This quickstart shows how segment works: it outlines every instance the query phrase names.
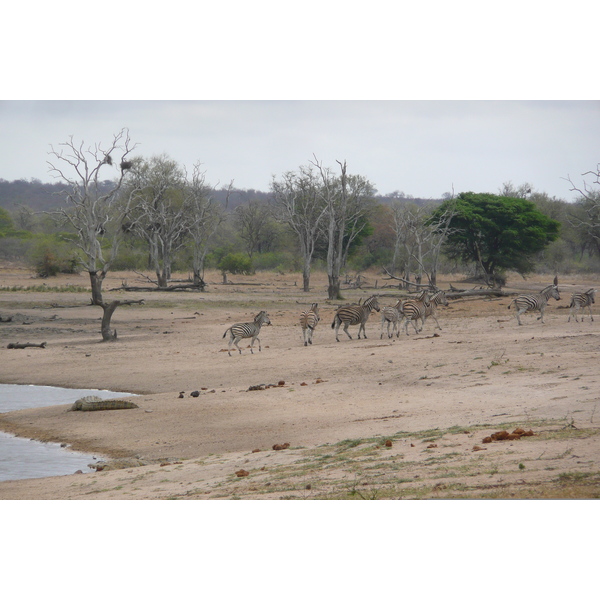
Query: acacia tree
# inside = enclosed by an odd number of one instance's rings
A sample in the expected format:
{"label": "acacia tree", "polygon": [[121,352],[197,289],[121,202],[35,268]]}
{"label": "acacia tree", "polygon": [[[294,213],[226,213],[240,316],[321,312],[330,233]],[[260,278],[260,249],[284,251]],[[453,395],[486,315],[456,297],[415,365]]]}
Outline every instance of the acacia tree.
{"label": "acacia tree", "polygon": [[271,189],[274,197],[275,213],[277,219],[290,227],[297,237],[303,261],[303,292],[310,292],[310,282],[311,266],[316,244],[320,231],[321,224],[326,214],[327,207],[323,200],[323,194],[320,188],[320,180],[311,166],[301,166],[298,173],[290,172],[284,173],[281,181],[272,180]]}
{"label": "acacia tree", "polygon": [[[459,194],[452,209],[452,216],[448,222],[449,232],[444,244],[444,249],[448,257],[470,262],[474,261],[482,270],[488,285],[495,285],[497,277],[503,269],[514,269],[523,274],[533,269],[533,256],[558,237],[560,223],[546,216],[538,210],[534,203],[521,198],[503,197],[492,194],[477,194],[468,192]],[[444,201],[432,215],[431,220],[433,224],[439,225],[447,218],[450,201]]]}
{"label": "acacia tree", "polygon": [[[119,194],[129,176],[132,163],[126,159],[136,146],[131,144],[128,129],[123,129],[114,136],[112,143],[104,149],[99,143],[86,148],[83,141],[76,144],[72,136],[55,150],[52,144],[50,155],[55,157],[48,162],[50,173],[67,185],[62,193],[68,205],[53,213],[56,217],[70,225],[77,235],[72,241],[81,250],[80,261],[89,274],[92,294],[91,304],[103,307],[101,330],[103,342],[117,339],[117,332],[111,330],[111,318],[117,307],[124,304],[143,303],[143,300],[132,301],[123,300],[103,301],[102,284],[117,254],[124,231],[123,225],[129,218],[134,188],[130,188],[129,193],[124,195]],[[116,176],[110,186],[106,186],[108,172],[116,170]]]}
{"label": "acacia tree", "polygon": [[341,173],[339,177],[335,177],[329,168],[325,168],[315,158],[314,165],[318,170],[322,181],[321,192],[326,208],[324,223],[327,241],[328,300],[340,299],[340,274],[347,261],[349,251],[353,243],[368,226],[368,218],[375,204],[374,196],[376,189],[366,178],[356,175],[348,175],[346,162],[337,161],[340,166]]}

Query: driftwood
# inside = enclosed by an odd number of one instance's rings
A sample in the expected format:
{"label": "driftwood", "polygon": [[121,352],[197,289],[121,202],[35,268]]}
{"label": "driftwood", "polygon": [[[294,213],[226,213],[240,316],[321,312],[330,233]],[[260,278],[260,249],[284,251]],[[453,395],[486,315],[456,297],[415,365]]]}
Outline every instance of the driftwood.
{"label": "driftwood", "polygon": [[12,322],[13,318],[12,317],[4,318],[3,319],[0,315],[0,322]]}
{"label": "driftwood", "polygon": [[45,349],[47,344],[47,342],[39,343],[40,344],[30,343],[22,343],[16,342],[18,343],[9,343],[7,346],[8,349],[23,349],[33,347],[41,348]]}

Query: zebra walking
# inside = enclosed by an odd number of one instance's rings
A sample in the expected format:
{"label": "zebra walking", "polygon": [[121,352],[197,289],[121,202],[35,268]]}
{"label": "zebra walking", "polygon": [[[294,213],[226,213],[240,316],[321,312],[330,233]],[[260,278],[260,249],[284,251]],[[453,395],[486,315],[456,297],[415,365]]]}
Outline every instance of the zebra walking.
{"label": "zebra walking", "polygon": [[[423,327],[426,319],[425,312],[429,305],[429,295],[427,291],[423,291],[417,299],[412,300],[408,300],[402,303],[400,311],[405,321],[405,331],[408,336],[408,326],[411,322],[417,334],[423,329]],[[420,329],[418,329],[416,324],[419,319],[423,322]]]}
{"label": "zebra walking", "polygon": [[447,306],[449,304],[444,291],[440,290],[432,295],[426,303],[426,305],[421,330],[423,329],[426,319],[430,316],[434,319],[436,323],[437,329],[441,330],[442,329],[437,319],[437,307],[440,305]]}
{"label": "zebra walking", "polygon": [[536,318],[544,324],[544,312],[548,302],[551,297],[559,301],[560,297],[556,281],[555,283],[546,287],[539,294],[522,294],[518,296],[510,302],[507,308],[509,309],[513,303],[515,304],[517,320],[519,325],[522,325],[520,318],[520,315],[530,310],[536,310],[540,311],[540,316]]}
{"label": "zebra walking", "polygon": [[365,339],[367,338],[365,328],[365,324],[369,317],[372,310],[381,311],[375,294],[366,300],[362,305],[348,305],[340,307],[336,312],[331,327],[335,328],[336,336],[336,341],[339,342],[338,331],[342,323],[344,323],[344,331],[351,340],[353,338],[348,331],[349,325],[359,325],[358,340],[362,331]]}
{"label": "zebra walking", "polygon": [[320,319],[318,309],[318,303],[313,303],[309,310],[303,311],[300,316],[300,324],[302,328],[304,344],[305,347],[308,344],[312,344],[313,333]]}
{"label": "zebra walking", "polygon": [[256,339],[259,345],[259,351],[261,351],[261,344],[258,336],[262,325],[271,325],[267,312],[263,310],[255,316],[253,322],[237,323],[228,328],[223,335],[224,339],[229,331],[230,335],[228,353],[230,357],[232,344],[234,343],[240,354],[242,353],[238,343],[241,339],[252,338],[250,349],[253,355],[253,346]]}
{"label": "zebra walking", "polygon": [[[386,306],[381,308],[381,332],[380,339],[384,338],[383,337],[384,325],[387,325],[387,334],[388,338],[392,338],[395,332],[398,338],[399,333],[398,326],[402,318],[400,311],[400,308],[402,304],[402,300],[399,300],[394,306]],[[390,335],[390,325],[393,325],[392,332]]]}
{"label": "zebra walking", "polygon": [[[591,304],[595,303],[595,289],[591,289],[583,293],[573,293],[572,296],[570,306],[570,312],[568,322],[570,322],[571,316],[575,316],[575,321],[578,322],[577,313],[580,310],[588,306],[591,321],[594,321],[591,309]],[[582,321],[584,320],[584,316],[582,314]]]}

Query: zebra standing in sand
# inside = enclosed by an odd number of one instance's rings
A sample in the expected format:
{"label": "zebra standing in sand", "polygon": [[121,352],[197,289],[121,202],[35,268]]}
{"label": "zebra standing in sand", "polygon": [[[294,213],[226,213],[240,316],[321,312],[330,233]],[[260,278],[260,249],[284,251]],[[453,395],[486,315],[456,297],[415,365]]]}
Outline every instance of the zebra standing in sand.
{"label": "zebra standing in sand", "polygon": [[[384,325],[387,325],[387,332],[388,338],[392,338],[395,332],[398,338],[399,333],[398,326],[402,318],[400,310],[402,304],[402,300],[398,300],[394,306],[386,306],[381,308],[381,332],[380,339],[384,338],[383,337]],[[390,335],[390,325],[393,325],[392,332]]]}
{"label": "zebra standing in sand", "polygon": [[[591,309],[591,304],[595,303],[595,294],[596,290],[592,288],[586,292],[582,293],[573,293],[572,296],[570,306],[570,312],[568,322],[570,322],[571,316],[575,316],[575,321],[578,322],[577,313],[580,310],[588,306],[591,321],[594,321]],[[584,319],[584,315],[582,315],[582,322]]]}
{"label": "zebra standing in sand", "polygon": [[301,313],[300,318],[300,324],[302,328],[304,345],[311,344],[312,346],[312,341],[313,333],[320,319],[318,309],[318,303],[313,303],[309,309]]}
{"label": "zebra standing in sand", "polygon": [[375,294],[366,300],[362,305],[348,305],[340,307],[336,312],[331,327],[335,329],[336,337],[336,341],[339,342],[338,333],[340,325],[344,323],[344,331],[351,340],[353,338],[348,331],[349,325],[359,325],[358,340],[362,329],[365,340],[367,338],[365,328],[365,324],[372,310],[381,311]]}
{"label": "zebra standing in sand", "polygon": [[252,338],[252,341],[250,347],[251,352],[253,355],[253,346],[256,339],[259,344],[259,351],[261,351],[261,344],[258,336],[262,325],[271,325],[267,312],[263,310],[255,316],[253,322],[237,323],[228,328],[223,335],[224,339],[229,331],[230,335],[228,353],[230,357],[232,344],[234,343],[240,354],[242,353],[238,343],[241,339]]}
{"label": "zebra standing in sand", "polygon": [[548,302],[551,297],[559,301],[560,297],[556,281],[555,278],[555,283],[546,287],[539,294],[523,294],[518,296],[510,302],[507,308],[509,309],[513,303],[515,304],[517,320],[519,325],[523,325],[522,324],[519,316],[529,310],[536,310],[540,311],[540,316],[536,318],[544,324],[544,312]]}

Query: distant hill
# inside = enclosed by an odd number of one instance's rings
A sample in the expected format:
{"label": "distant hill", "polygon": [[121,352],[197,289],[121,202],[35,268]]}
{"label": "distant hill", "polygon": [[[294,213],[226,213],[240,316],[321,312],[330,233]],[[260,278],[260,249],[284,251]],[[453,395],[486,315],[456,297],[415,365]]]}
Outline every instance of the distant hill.
{"label": "distant hill", "polygon": [[[37,179],[25,180],[21,179],[12,181],[0,179],[0,206],[10,212],[14,212],[19,206],[25,206],[36,212],[50,211],[64,205],[64,200],[61,194],[68,187],[63,183],[44,183]],[[227,210],[234,210],[237,206],[247,204],[250,200],[269,201],[271,197],[270,193],[252,189],[235,189],[231,191],[227,205]],[[376,199],[383,204],[391,204],[396,201],[401,202],[414,203],[420,205],[432,202],[439,202],[439,200],[425,199],[394,195],[388,196],[377,196]],[[214,191],[215,200],[225,205],[228,192],[224,189]],[[113,182],[107,180],[101,184],[108,191]]]}

